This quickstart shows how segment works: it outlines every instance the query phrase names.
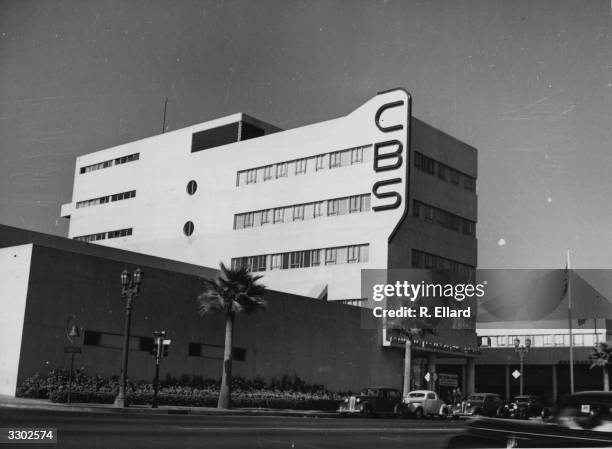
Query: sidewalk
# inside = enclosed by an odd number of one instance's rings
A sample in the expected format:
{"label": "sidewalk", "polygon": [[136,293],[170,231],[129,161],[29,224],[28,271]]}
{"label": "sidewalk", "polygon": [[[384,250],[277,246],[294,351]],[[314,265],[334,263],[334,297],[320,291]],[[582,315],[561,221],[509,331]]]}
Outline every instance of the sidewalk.
{"label": "sidewalk", "polygon": [[17,398],[5,395],[0,395],[0,408],[9,408],[18,409],[68,411],[72,412],[142,414],[162,414],[195,415],[238,416],[277,416],[300,417],[319,417],[324,418],[338,417],[337,413],[327,411],[307,410],[286,410],[251,408],[244,408],[225,410],[207,407],[160,406],[155,409],[145,405],[136,405],[124,408],[116,408],[111,404],[72,403],[73,404],[56,403],[43,399],[37,399]]}

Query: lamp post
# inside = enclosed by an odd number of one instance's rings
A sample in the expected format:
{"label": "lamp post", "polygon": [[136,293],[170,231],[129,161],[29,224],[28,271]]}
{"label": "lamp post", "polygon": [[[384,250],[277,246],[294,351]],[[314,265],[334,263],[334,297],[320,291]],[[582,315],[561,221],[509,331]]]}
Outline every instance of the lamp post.
{"label": "lamp post", "polygon": [[526,337],[525,341],[525,345],[521,346],[519,337],[514,339],[515,352],[517,352],[519,356],[520,360],[520,395],[523,395],[524,375],[523,377],[524,367],[524,360],[525,354],[529,352],[531,344],[531,339]]}
{"label": "lamp post", "polygon": [[126,407],[126,394],[127,372],[129,347],[131,316],[132,305],[134,297],[138,296],[141,283],[143,278],[143,273],[138,267],[131,276],[126,269],[121,274],[121,280],[122,288],[121,292],[122,298],[126,298],[126,312],[124,336],[123,349],[123,354],[120,381],[119,388],[119,392],[114,402],[114,406],[121,408]]}

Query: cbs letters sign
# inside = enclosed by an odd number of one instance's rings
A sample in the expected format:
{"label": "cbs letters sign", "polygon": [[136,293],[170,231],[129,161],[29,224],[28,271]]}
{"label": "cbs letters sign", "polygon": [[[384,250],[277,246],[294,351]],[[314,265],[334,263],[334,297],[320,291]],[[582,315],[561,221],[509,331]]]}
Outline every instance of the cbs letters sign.
{"label": "cbs letters sign", "polygon": [[375,125],[379,132],[378,138],[373,147],[373,170],[375,174],[375,181],[372,186],[372,209],[376,212],[399,209],[403,212],[406,208],[408,184],[409,144],[408,140],[411,99],[405,90],[394,90],[382,96],[384,103],[379,106],[373,118]]}

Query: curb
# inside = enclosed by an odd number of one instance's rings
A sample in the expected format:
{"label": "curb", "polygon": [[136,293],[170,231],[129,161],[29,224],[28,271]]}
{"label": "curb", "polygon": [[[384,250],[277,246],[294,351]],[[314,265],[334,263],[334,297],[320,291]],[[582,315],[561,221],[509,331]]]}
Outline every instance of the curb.
{"label": "curb", "polygon": [[226,409],[222,410],[218,409],[190,408],[166,408],[164,407],[155,409],[151,408],[139,407],[115,408],[111,406],[71,405],[48,403],[37,403],[33,404],[13,402],[15,403],[0,403],[0,409],[42,410],[51,411],[80,412],[114,414],[148,414],[171,415],[204,415],[227,416],[275,416],[298,417],[333,418],[338,417],[337,413],[324,411],[308,410],[303,411],[293,410],[249,409]]}

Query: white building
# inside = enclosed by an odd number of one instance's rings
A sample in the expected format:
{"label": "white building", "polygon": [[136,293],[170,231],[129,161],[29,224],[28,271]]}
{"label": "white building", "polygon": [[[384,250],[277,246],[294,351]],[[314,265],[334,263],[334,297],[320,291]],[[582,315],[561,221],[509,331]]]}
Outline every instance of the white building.
{"label": "white building", "polygon": [[268,287],[301,295],[346,301],[360,299],[360,269],[372,268],[442,267],[458,270],[473,270],[476,265],[476,150],[411,117],[411,98],[403,88],[382,92],[345,117],[284,131],[241,113],[77,157],[72,202],[62,206],[61,216],[71,218],[68,237],[215,268],[221,260],[227,264],[247,263],[253,271],[262,271]]}

